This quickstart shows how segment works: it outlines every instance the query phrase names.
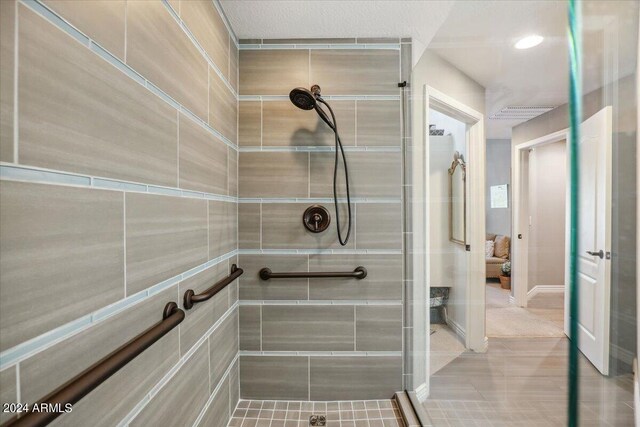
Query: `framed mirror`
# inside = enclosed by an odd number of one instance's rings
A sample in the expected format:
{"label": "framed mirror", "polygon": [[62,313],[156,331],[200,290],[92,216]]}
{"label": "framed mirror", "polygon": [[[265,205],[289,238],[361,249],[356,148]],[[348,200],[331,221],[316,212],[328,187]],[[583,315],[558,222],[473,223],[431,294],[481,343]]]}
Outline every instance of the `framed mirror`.
{"label": "framed mirror", "polygon": [[456,150],[451,166],[448,170],[449,178],[449,237],[450,241],[462,245],[466,245],[466,164],[462,155]]}

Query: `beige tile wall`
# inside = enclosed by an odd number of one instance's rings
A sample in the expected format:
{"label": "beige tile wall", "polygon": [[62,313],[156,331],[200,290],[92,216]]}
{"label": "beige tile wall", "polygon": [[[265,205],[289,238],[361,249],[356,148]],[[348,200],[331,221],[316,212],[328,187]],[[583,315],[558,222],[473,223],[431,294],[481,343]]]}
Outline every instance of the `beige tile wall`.
{"label": "beige tile wall", "polygon": [[[199,293],[230,273],[231,263],[237,263],[237,205],[238,183],[237,125],[238,52],[235,39],[212,1],[172,1],[170,6],[161,1],[94,1],[48,0],[26,4],[9,0],[1,2],[0,53],[2,64],[0,99],[0,159],[23,169],[3,166],[0,196],[0,349],[4,353],[0,376],[1,403],[39,399],[162,319],[163,306],[172,300],[181,306],[187,288]],[[52,425],[127,425],[191,424],[201,415],[225,424],[239,397],[238,282],[189,311],[181,324],[73,406],[73,412],[59,417]],[[41,15],[46,8],[70,23],[72,27]],[[14,52],[19,62],[18,75],[13,75]],[[154,393],[140,411],[131,412],[150,395]]]}
{"label": "beige tile wall", "polygon": [[[402,147],[400,91],[397,86],[400,76],[400,51],[392,49],[270,49],[240,49],[240,94],[248,96],[239,102],[239,229],[240,261],[246,273],[240,278],[240,349],[245,352],[240,359],[241,394],[243,398],[260,399],[331,400],[387,397],[402,387],[403,270]],[[313,111],[302,111],[293,106],[286,97],[292,88],[320,84],[325,95],[343,95],[340,99],[327,100],[334,110],[348,162],[353,215],[352,234],[347,246],[340,246],[336,237],[332,179],[335,154],[325,150],[335,144],[333,133]],[[295,279],[262,281],[259,277],[260,269],[267,267],[274,271],[348,271],[363,265],[370,271],[366,279]],[[316,202],[328,208],[332,217],[329,230],[313,235],[303,227],[302,216],[306,208]],[[341,203],[342,230],[346,232],[346,204]],[[344,175],[340,170],[338,192],[345,196]],[[270,40],[269,43],[296,44],[295,40]],[[348,357],[337,357],[330,352],[353,353]],[[376,353],[385,352],[386,357],[375,357]],[[320,357],[317,352],[326,352],[328,357]]]}

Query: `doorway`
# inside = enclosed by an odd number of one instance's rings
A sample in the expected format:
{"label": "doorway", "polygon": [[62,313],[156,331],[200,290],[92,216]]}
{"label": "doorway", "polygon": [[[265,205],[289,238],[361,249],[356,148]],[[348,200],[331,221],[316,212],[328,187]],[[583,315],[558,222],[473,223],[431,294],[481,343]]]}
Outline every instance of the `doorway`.
{"label": "doorway", "polygon": [[[486,252],[487,262],[486,305],[487,333],[488,337],[564,337],[565,236],[566,232],[567,180],[566,172],[567,168],[566,141],[561,139],[533,146],[520,152],[519,194],[515,199],[525,220],[514,229],[515,238],[524,242],[521,246],[525,252],[527,272],[526,283],[517,280],[512,288],[508,273],[519,271],[522,266],[518,263],[511,265],[511,230],[504,231],[492,218],[500,216],[491,211],[506,210],[508,198],[497,191],[509,186],[494,185],[488,187]],[[495,155],[487,155],[487,171],[500,166]],[[523,303],[517,303],[512,293],[522,288],[527,289]]]}

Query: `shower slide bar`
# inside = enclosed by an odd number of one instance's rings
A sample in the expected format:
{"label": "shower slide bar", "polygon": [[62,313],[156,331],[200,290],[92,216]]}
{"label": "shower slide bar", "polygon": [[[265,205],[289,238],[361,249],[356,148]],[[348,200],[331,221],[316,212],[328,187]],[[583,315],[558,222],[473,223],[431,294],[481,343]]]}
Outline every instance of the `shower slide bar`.
{"label": "shower slide bar", "polygon": [[243,269],[239,268],[234,263],[231,267],[231,274],[225,278],[219,281],[209,288],[200,294],[196,294],[192,289],[188,289],[185,293],[183,303],[184,308],[188,310],[192,308],[195,303],[203,302],[208,300],[224,289],[228,285],[241,275],[243,274]]}
{"label": "shower slide bar", "polygon": [[366,268],[362,266],[358,266],[354,271],[350,272],[279,272],[275,273],[270,269],[266,267],[260,270],[259,275],[262,280],[266,280],[282,278],[354,278],[360,280],[367,277],[367,272]]}
{"label": "shower slide bar", "polygon": [[14,417],[6,422],[2,427],[35,427],[46,426],[59,416],[70,410],[71,406],[95,389],[119,370],[168,333],[184,320],[185,312],[179,308],[175,302],[168,302],[164,308],[162,320],[87,369],[40,400],[37,408],[45,412],[37,412],[30,408],[30,412],[25,413],[18,418]]}

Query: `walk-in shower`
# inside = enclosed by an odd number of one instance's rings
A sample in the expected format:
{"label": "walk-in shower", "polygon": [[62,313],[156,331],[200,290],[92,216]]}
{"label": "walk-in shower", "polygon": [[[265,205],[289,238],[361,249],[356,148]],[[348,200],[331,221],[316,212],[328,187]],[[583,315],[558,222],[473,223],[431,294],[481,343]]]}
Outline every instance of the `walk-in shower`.
{"label": "walk-in shower", "polygon": [[[336,224],[338,239],[341,245],[345,246],[349,239],[351,231],[352,219],[347,161],[337,127],[337,122],[333,110],[330,106],[321,96],[321,88],[317,85],[313,85],[310,90],[299,87],[292,90],[289,96],[292,103],[297,107],[303,110],[310,110],[314,109],[322,120],[333,130],[335,138],[335,155],[333,179],[333,191],[336,219]],[[348,216],[347,230],[344,239],[342,238],[340,222],[337,189],[337,177],[340,153],[342,156],[344,169]],[[324,104],[330,112],[331,119],[319,104]],[[316,221],[320,221],[319,217]]]}

